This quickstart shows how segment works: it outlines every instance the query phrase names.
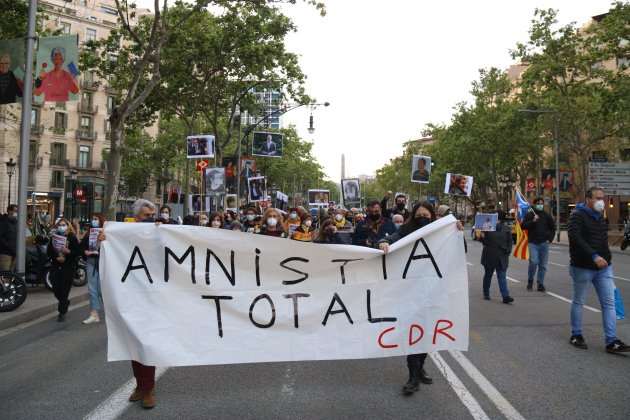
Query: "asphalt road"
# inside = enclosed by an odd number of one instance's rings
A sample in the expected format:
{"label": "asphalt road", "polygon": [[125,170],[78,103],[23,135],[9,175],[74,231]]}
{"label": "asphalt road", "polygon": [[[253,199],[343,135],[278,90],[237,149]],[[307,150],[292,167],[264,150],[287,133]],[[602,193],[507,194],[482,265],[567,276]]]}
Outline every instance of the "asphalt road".
{"label": "asphalt road", "polygon": [[[427,359],[426,370],[434,379],[434,385],[422,385],[419,392],[410,397],[403,397],[400,390],[408,375],[403,357],[366,360],[249,364],[161,369],[156,389],[157,407],[149,412],[126,400],[134,385],[129,362],[107,363],[105,323],[87,326],[80,323],[88,314],[87,306],[71,311],[67,323],[59,324],[52,318],[31,324],[0,338],[0,396],[0,417],[8,419],[143,418],[237,418],[241,419],[382,418],[510,418],[545,419],[554,418],[630,418],[630,353],[619,355],[605,353],[599,306],[593,288],[584,313],[584,335],[590,349],[582,350],[570,346],[569,308],[572,290],[568,269],[568,247],[552,245],[546,284],[549,293],[526,292],[527,263],[511,259],[508,271],[510,293],[516,299],[512,305],[502,304],[495,276],[491,290],[492,301],[483,301],[481,289],[483,269],[480,265],[481,244],[469,240],[468,267],[470,294],[470,347],[468,352],[440,352]],[[630,302],[630,254],[613,256],[616,283],[622,295]],[[618,321],[618,336],[630,343],[630,321]]]}

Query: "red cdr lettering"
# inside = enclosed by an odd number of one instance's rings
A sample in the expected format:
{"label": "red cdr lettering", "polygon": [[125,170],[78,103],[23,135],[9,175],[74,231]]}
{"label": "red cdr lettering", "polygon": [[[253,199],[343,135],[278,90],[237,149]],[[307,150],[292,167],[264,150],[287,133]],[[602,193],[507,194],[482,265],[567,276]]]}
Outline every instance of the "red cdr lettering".
{"label": "red cdr lettering", "polygon": [[[447,337],[452,341],[456,341],[454,337],[444,331],[450,329],[453,325],[452,321],[446,320],[438,320],[436,323],[433,336],[433,344],[435,345],[436,341],[436,337],[438,333],[443,335]],[[445,323],[449,325],[443,328],[440,328],[440,323]]]}
{"label": "red cdr lettering", "polygon": [[[413,345],[417,343],[422,339],[424,335],[424,331],[422,327],[419,325],[415,324],[411,324],[410,328],[409,329],[409,345]],[[418,329],[420,331],[420,335],[417,339],[413,340],[413,333],[414,329]]]}
{"label": "red cdr lettering", "polygon": [[378,340],[378,344],[383,348],[395,348],[399,346],[395,344],[390,345],[384,344],[383,344],[382,340],[385,334],[386,334],[391,331],[395,330],[395,327],[393,327],[385,330],[380,334]]}

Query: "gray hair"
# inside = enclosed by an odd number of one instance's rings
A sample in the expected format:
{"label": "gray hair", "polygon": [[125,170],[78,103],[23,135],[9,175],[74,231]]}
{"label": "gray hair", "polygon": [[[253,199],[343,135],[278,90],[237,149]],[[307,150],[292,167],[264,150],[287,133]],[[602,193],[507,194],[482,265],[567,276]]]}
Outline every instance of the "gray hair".
{"label": "gray hair", "polygon": [[138,199],[133,203],[131,207],[132,213],[133,216],[137,216],[140,214],[141,210],[143,207],[147,207],[154,211],[158,211],[157,210],[155,206],[151,201],[144,199]]}
{"label": "gray hair", "polygon": [[64,61],[65,61],[65,48],[61,46],[57,46],[53,48],[52,47],[51,53],[51,57],[50,55],[51,61],[54,61],[54,57],[57,53],[61,54]]}

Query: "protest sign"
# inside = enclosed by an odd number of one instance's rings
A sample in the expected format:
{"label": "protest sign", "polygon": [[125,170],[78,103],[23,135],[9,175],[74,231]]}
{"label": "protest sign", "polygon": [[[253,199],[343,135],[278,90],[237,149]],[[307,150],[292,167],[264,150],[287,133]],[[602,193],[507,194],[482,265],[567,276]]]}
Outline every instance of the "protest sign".
{"label": "protest sign", "polygon": [[112,361],[132,359],[147,365],[170,366],[285,361],[374,358],[444,350],[467,350],[469,321],[467,269],[461,232],[456,229],[455,218],[447,216],[394,243],[386,255],[380,250],[348,245],[315,244],[219,229],[207,229],[191,226],[109,223],[104,228],[107,240],[102,243],[100,264],[101,284],[108,321],[108,359]]}

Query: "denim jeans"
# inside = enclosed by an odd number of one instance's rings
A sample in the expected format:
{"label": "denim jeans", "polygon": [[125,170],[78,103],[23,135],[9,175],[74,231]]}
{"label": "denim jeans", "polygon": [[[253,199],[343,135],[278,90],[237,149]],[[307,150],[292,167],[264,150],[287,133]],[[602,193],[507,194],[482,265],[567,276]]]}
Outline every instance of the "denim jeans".
{"label": "denim jeans", "polygon": [[91,310],[96,311],[100,310],[101,308],[100,302],[101,298],[101,292],[98,259],[94,258],[88,258],[86,267],[88,283],[88,291],[90,306]]}
{"label": "denim jeans", "polygon": [[[509,296],[509,292],[507,286],[506,275],[507,269],[496,268],[497,277],[501,294],[504,298]],[[491,268],[484,267],[485,271],[483,282],[483,292],[484,296],[489,296],[489,292],[491,280],[495,269]]]}
{"label": "denim jeans", "polygon": [[611,343],[617,339],[616,332],[616,315],[615,308],[613,274],[611,266],[600,270],[592,270],[570,266],[569,271],[573,281],[573,296],[570,315],[571,319],[571,331],[572,335],[582,335],[582,322],[583,306],[587,298],[590,285],[594,286],[599,299],[602,311],[602,321],[607,345]]}
{"label": "denim jeans", "polygon": [[549,251],[549,242],[545,242],[540,244],[528,243],[529,252],[528,281],[533,280],[536,273],[536,269],[538,268],[538,275],[536,279],[539,285],[543,285],[547,267],[547,263]]}

